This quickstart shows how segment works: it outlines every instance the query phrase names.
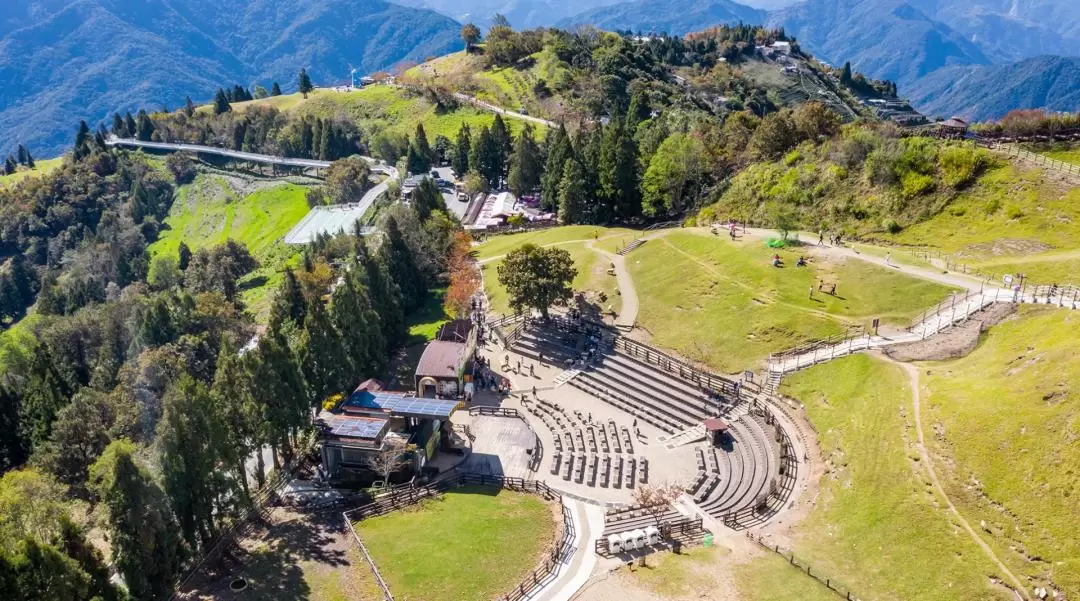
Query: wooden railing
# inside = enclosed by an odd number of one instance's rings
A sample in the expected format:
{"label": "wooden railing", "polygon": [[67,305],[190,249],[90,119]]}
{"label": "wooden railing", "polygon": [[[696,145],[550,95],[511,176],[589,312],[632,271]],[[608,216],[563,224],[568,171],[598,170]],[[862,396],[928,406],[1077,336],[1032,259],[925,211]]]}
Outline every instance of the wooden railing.
{"label": "wooden railing", "polygon": [[628,355],[660,368],[664,371],[696,385],[730,398],[734,396],[736,389],[736,381],[701,370],[690,365],[650,346],[622,336],[615,336],[613,342],[614,348],[622,351]]}
{"label": "wooden railing", "polygon": [[1080,165],[1065,162],[1023,149],[1014,144],[1003,144],[995,147],[1011,156],[1021,158],[1063,173],[1074,175],[1080,175]]}
{"label": "wooden railing", "polygon": [[775,553],[788,561],[790,565],[816,580],[838,596],[849,601],[859,601],[859,598],[847,588],[842,586],[830,578],[819,573],[815,573],[809,564],[798,558],[792,553],[783,550],[777,545],[770,545],[764,542],[761,538],[756,536],[751,532],[747,532],[746,536],[762,548],[768,551]]}
{"label": "wooden railing", "polygon": [[[676,519],[661,520],[657,526],[660,530],[662,538],[667,539],[679,538],[677,534],[686,534],[695,535],[704,534],[703,517],[693,518],[683,517]],[[594,542],[594,549],[597,554],[605,556],[612,555],[608,544],[607,535],[597,538]],[[627,530],[611,532],[607,534],[619,534],[640,528],[636,526]]]}

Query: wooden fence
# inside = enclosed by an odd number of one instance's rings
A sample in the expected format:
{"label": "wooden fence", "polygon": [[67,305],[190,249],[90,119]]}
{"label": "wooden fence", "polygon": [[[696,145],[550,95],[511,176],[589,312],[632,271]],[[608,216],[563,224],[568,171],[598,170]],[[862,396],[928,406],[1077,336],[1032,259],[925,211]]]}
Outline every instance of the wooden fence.
{"label": "wooden fence", "polygon": [[804,561],[798,558],[792,553],[783,550],[777,545],[770,545],[766,543],[759,537],[754,536],[751,532],[747,532],[746,536],[760,547],[766,550],[777,554],[787,560],[790,565],[809,576],[813,578],[838,596],[849,601],[859,601],[859,598],[851,590],[844,587],[830,578],[819,573],[815,573],[810,565]]}
{"label": "wooden fence", "polygon": [[1076,176],[1080,176],[1080,165],[1069,163],[1048,157],[1044,155],[1026,150],[1014,144],[1002,144],[995,147],[1008,155],[1027,160],[1059,172]]}
{"label": "wooden fence", "polygon": [[371,503],[342,513],[344,519],[383,593],[384,601],[394,601],[392,593],[354,526],[356,522],[407,507],[451,489],[469,485],[492,486],[536,494],[549,501],[558,501],[563,515],[563,526],[561,534],[547,551],[543,563],[531,573],[513,590],[499,597],[497,601],[516,601],[523,598],[536,586],[547,578],[556,568],[563,559],[565,554],[572,551],[575,534],[573,518],[560,493],[543,482],[514,477],[498,476],[465,472],[458,472],[427,485],[399,489]]}

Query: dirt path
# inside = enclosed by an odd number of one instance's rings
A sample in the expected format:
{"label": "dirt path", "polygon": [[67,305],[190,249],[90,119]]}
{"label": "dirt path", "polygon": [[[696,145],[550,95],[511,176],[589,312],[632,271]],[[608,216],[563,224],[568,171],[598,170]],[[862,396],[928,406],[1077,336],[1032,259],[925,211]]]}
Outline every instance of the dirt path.
{"label": "dirt path", "polygon": [[958,510],[946,493],[937,476],[928,450],[925,443],[924,431],[921,420],[921,390],[918,369],[913,365],[896,361],[882,355],[878,355],[883,359],[900,367],[907,373],[912,393],[912,404],[917,436],[917,447],[921,458],[921,462],[926,468],[927,473],[936,491],[945,501],[950,511],[975,543],[981,548],[984,553],[1010,581],[1015,592],[1025,599],[1029,599],[1026,588],[1022,583],[1005,565],[998,557],[994,551],[978,534]]}
{"label": "dirt path", "polygon": [[639,299],[631,276],[626,266],[625,256],[618,255],[594,247],[594,239],[586,242],[585,246],[611,262],[615,269],[616,281],[621,299],[621,310],[615,322],[617,326],[632,328],[635,324],[639,308]]}
{"label": "dirt path", "polygon": [[[918,278],[968,290],[978,291],[983,288],[982,282],[976,279],[965,276],[949,273],[943,273],[937,270],[896,263],[888,264],[885,258],[859,252],[855,249],[844,246],[812,245],[814,251],[840,258],[852,258],[887,268],[895,269],[907,275]],[[748,228],[744,235],[749,238],[762,239],[779,236],[774,230],[756,228]],[[807,240],[812,240],[817,235],[806,232],[797,232]],[[709,232],[709,228],[692,228],[698,233]]]}
{"label": "dirt path", "polygon": [[[593,238],[589,238],[587,239],[582,239],[568,240],[540,245],[538,245],[544,248],[580,243],[587,243],[597,241]],[[479,261],[478,264],[485,264],[491,262],[500,260],[504,258],[506,254],[489,257]],[[606,238],[600,238],[601,240]]]}

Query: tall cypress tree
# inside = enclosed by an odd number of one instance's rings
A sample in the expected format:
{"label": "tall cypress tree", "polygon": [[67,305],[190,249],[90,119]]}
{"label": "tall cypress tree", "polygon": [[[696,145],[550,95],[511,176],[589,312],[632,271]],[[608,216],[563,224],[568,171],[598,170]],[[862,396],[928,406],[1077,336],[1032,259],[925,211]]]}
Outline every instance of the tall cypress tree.
{"label": "tall cypress tree", "polygon": [[508,128],[500,115],[496,113],[491,129],[492,138],[494,139],[500,177],[505,177],[510,155],[513,149],[513,140]]}
{"label": "tall cypress tree", "polygon": [[547,155],[541,182],[542,190],[541,205],[545,210],[552,211],[557,210],[559,202],[558,198],[559,188],[563,175],[566,162],[573,157],[574,153],[570,139],[564,125],[560,123],[559,128],[549,135],[547,142]]}
{"label": "tall cypress tree", "polygon": [[302,68],[299,73],[298,78],[298,90],[303,96],[306,99],[308,95],[314,88],[311,80],[305,69]]}
{"label": "tall cypress tree", "polygon": [[[91,138],[90,130],[85,120],[81,120],[76,135],[73,151],[74,159],[79,160],[90,154],[89,145]],[[9,154],[8,158],[10,162],[14,162]]]}
{"label": "tall cypress tree", "polygon": [[133,443],[122,438],[111,443],[90,469],[90,485],[106,509],[108,527],[114,562],[134,599],[164,599],[171,593],[173,584],[180,570],[183,551],[179,529],[162,492],[149,473],[136,459],[137,449]]}
{"label": "tall cypress tree", "polygon": [[122,117],[118,113],[114,113],[111,130],[110,130],[113,135],[119,138],[124,138],[129,137],[126,126]]}
{"label": "tall cypress tree", "polygon": [[452,167],[456,177],[463,178],[470,168],[469,159],[471,148],[471,132],[468,124],[463,123],[456,135],[453,157]]}
{"label": "tall cypress tree", "polygon": [[28,153],[25,147],[21,143],[17,145],[16,159],[20,165],[26,165]]}
{"label": "tall cypress tree", "polygon": [[572,158],[565,163],[563,175],[559,184],[558,199],[558,218],[561,223],[566,224],[583,223],[585,219],[587,202],[584,180],[584,170],[576,159]]}
{"label": "tall cypress tree", "polygon": [[633,139],[620,120],[616,120],[605,129],[600,149],[599,176],[601,192],[605,201],[605,214],[623,219],[627,219],[639,216],[641,212],[641,203],[638,193],[637,152]]}
{"label": "tall cypress tree", "polygon": [[283,93],[278,82],[273,82],[272,89],[270,95],[273,96],[279,96]]}
{"label": "tall cypress tree", "polygon": [[400,289],[405,313],[409,313],[417,307],[427,291],[425,279],[412,253],[401,232],[396,219],[391,217],[386,220],[386,240],[381,250],[381,256],[386,264],[386,270],[391,280],[397,283]]}
{"label": "tall cypress tree", "polygon": [[541,170],[541,161],[540,150],[533,137],[532,126],[526,125],[521,133],[515,141],[513,154],[510,159],[510,167],[507,179],[509,187],[514,194],[519,197],[533,190],[540,184]]}
{"label": "tall cypress tree", "polygon": [[137,130],[137,125],[135,121],[130,112],[126,112],[124,118],[126,137],[135,137]]}
{"label": "tall cypress tree", "polygon": [[404,342],[407,334],[400,288],[388,275],[385,264],[378,261],[367,250],[361,239],[358,244],[357,253],[359,263],[364,267],[367,285],[372,297],[375,306],[379,307],[379,311],[382,333],[388,348],[392,349]]}
{"label": "tall cypress tree", "polygon": [[305,318],[298,356],[301,369],[308,387],[310,398],[316,410],[321,402],[333,393],[345,391],[357,376],[350,371],[348,358],[345,354],[341,336],[331,321],[326,309],[320,301],[311,304],[309,311]]}
{"label": "tall cypress tree", "polygon": [[215,94],[213,105],[213,110],[215,115],[219,115],[232,110],[228,98],[223,90],[219,88]]}
{"label": "tall cypress tree", "polygon": [[183,111],[185,115],[189,117],[193,116],[196,108],[190,96],[186,96]]}
{"label": "tall cypress tree", "polygon": [[13,156],[9,154],[5,159],[4,168],[4,174],[9,175],[14,174],[17,168],[17,163]]}
{"label": "tall cypress tree", "polygon": [[419,174],[426,173],[430,170],[432,157],[432,152],[424,129],[422,124],[418,124],[414,136],[410,143],[408,154],[408,170],[412,173]]}
{"label": "tall cypress tree", "polygon": [[150,141],[155,128],[152,121],[144,110],[139,110],[136,120],[137,124],[137,138],[142,141]]}
{"label": "tall cypress tree", "polygon": [[286,267],[283,279],[277,290],[272,302],[269,321],[271,328],[278,329],[287,322],[291,322],[296,326],[302,326],[309,309],[309,304],[297,279],[291,267]]}

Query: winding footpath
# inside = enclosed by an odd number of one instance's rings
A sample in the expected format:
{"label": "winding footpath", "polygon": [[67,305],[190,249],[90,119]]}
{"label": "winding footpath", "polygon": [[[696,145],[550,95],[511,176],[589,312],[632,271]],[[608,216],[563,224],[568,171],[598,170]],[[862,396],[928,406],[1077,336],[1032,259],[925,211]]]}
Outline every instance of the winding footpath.
{"label": "winding footpath", "polygon": [[1015,593],[1025,599],[1029,598],[1026,592],[1026,588],[1022,583],[999,558],[991,547],[982,538],[957,509],[938,479],[931,457],[926,445],[924,431],[921,419],[921,390],[918,369],[913,365],[896,361],[882,354],[882,359],[899,367],[907,374],[912,397],[912,405],[917,436],[917,446],[921,459],[921,463],[925,466],[927,474],[937,493],[945,502],[948,509],[954,516],[961,526],[986,555],[1009,580]]}

